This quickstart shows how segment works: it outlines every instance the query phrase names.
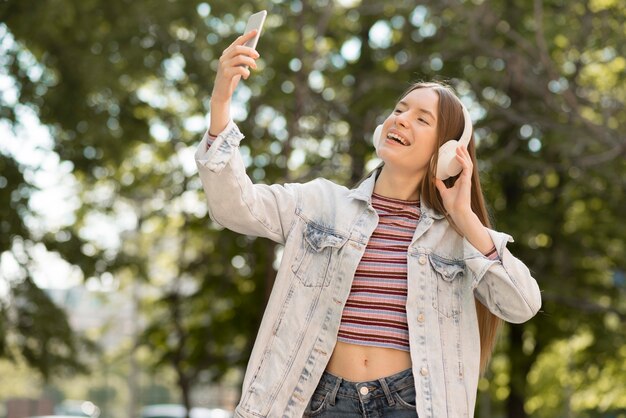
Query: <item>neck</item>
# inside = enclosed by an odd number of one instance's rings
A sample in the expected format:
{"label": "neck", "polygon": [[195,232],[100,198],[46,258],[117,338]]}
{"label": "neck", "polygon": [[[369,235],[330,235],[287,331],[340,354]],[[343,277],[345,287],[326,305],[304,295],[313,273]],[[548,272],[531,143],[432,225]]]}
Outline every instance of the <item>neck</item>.
{"label": "neck", "polygon": [[417,174],[413,173],[409,174],[392,169],[388,165],[384,165],[375,183],[374,192],[379,195],[400,200],[419,200],[419,192],[418,188],[424,176],[423,171]]}

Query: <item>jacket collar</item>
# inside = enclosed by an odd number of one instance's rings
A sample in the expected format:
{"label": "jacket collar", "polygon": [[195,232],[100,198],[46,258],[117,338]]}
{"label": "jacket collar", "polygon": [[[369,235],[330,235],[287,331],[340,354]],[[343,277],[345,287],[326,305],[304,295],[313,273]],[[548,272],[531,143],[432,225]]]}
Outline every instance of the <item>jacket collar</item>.
{"label": "jacket collar", "polygon": [[[348,197],[366,202],[369,205],[371,205],[371,198],[374,188],[378,172],[379,171],[374,171],[356,187],[350,190]],[[444,215],[437,212],[427,205],[425,201],[420,198],[420,208],[422,215],[434,219],[440,219],[444,218]]]}

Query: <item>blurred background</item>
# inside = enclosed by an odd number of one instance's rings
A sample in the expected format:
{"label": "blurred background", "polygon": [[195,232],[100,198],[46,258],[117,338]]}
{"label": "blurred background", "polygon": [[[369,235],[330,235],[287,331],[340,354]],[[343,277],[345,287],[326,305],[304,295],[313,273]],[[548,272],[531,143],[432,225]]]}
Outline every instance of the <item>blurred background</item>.
{"label": "blurred background", "polygon": [[[322,175],[350,187],[376,163],[370,136],[412,81],[437,79],[455,86],[475,121],[481,178],[496,228],[516,237],[510,249],[531,268],[543,292],[543,310],[527,324],[505,326],[488,373],[479,382],[477,418],[626,417],[626,134],[626,2],[619,0],[444,0],[420,2],[395,0],[226,1],[162,0],[0,0],[0,417],[17,418],[56,413],[108,418],[179,417],[181,405],[196,408],[196,417],[229,416],[238,398],[242,376],[282,249],[266,240],[229,233],[210,221],[192,155],[206,128],[210,94],[219,55],[243,31],[248,15],[265,8],[269,13],[259,45],[259,69],[236,89],[232,115],[246,136],[241,148],[251,178],[264,183],[306,181]],[[157,413],[145,406],[170,403]]]}

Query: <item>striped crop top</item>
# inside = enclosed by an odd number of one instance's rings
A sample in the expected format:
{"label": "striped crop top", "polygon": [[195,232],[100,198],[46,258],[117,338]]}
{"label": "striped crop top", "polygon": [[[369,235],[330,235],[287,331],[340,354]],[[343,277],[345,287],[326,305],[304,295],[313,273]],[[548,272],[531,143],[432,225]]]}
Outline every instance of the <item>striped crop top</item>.
{"label": "striped crop top", "polygon": [[408,330],[406,312],[407,286],[407,252],[420,217],[419,201],[405,201],[381,196],[374,193],[372,197],[372,205],[379,215],[379,222],[367,245],[363,256],[356,270],[350,294],[345,305],[338,334],[338,341],[355,344],[397,349],[409,352]]}

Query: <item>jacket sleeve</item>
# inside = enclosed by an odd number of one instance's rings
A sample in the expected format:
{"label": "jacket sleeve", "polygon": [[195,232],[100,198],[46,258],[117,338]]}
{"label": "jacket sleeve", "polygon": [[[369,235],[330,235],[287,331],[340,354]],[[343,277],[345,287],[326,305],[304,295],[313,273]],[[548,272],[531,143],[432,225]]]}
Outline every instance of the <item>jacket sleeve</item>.
{"label": "jacket sleeve", "polygon": [[224,131],[218,135],[209,148],[208,143],[208,131],[204,136],[196,151],[195,158],[208,204],[209,215],[214,221],[228,229],[244,234],[269,238],[279,243],[284,243],[294,221],[297,196],[297,184],[275,185],[253,184],[247,174],[239,149],[240,142],[244,137],[234,122],[230,121]]}
{"label": "jacket sleeve", "polygon": [[513,242],[512,236],[496,231],[488,230],[497,250],[499,260],[491,260],[482,254],[464,238],[465,264],[473,276],[472,287],[478,300],[482,303],[495,315],[511,323],[522,323],[533,317],[539,310],[541,306],[541,294],[537,283],[524,263],[512,255],[510,251],[506,248],[507,242]]}

